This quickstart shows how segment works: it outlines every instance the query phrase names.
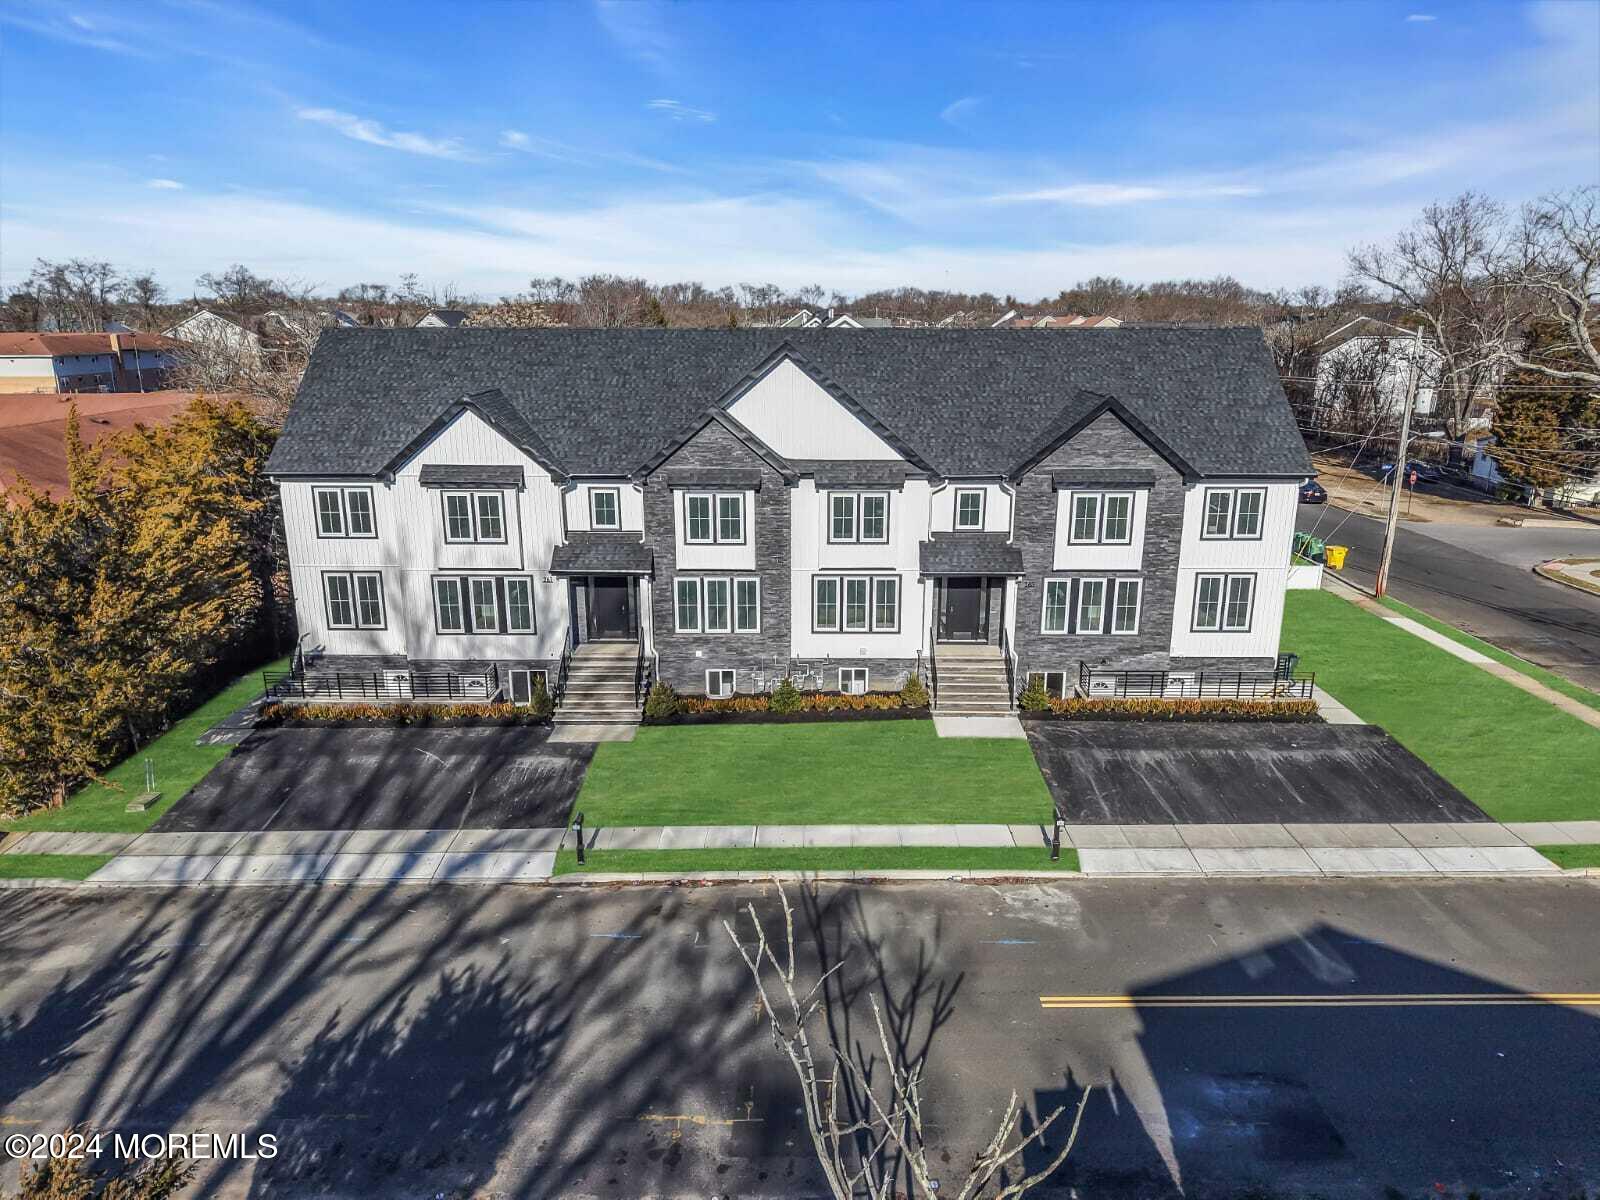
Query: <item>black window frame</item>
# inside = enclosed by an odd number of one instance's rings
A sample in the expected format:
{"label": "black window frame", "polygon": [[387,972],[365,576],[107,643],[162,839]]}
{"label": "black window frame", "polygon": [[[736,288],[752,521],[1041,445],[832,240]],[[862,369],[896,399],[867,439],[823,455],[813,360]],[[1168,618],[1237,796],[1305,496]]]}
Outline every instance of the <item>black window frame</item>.
{"label": "black window frame", "polygon": [[[987,489],[982,487],[957,487],[955,491],[952,526],[953,531],[982,531],[986,526]],[[962,498],[967,495],[976,495],[978,499],[978,518],[976,524],[963,524],[962,519]]]}
{"label": "black window frame", "polygon": [[[724,636],[761,633],[762,580],[759,575],[711,573],[674,575],[672,593],[673,617],[673,631],[679,633]],[[714,582],[727,585],[727,627],[710,628],[707,619],[708,605],[706,584]],[[742,627],[740,621],[739,593],[741,585],[753,584],[756,590],[755,607],[756,623],[754,627]],[[687,584],[693,591],[696,623],[692,627],[681,624],[681,588]]]}
{"label": "black window frame", "polygon": [[[811,632],[816,633],[834,633],[858,635],[896,634],[901,632],[903,623],[904,585],[901,573],[889,571],[825,571],[812,574],[811,593]],[[850,581],[865,581],[865,627],[847,627],[845,621],[847,588]],[[895,588],[895,620],[892,628],[880,624],[877,619],[877,587],[880,580],[893,580]],[[819,625],[817,621],[818,593],[820,581],[833,581],[836,623],[830,626]]]}
{"label": "black window frame", "polygon": [[[889,491],[880,489],[862,490],[835,490],[826,492],[827,543],[834,544],[886,545],[890,540],[891,502]],[[883,500],[882,536],[869,538],[865,533],[865,501],[870,498]],[[847,536],[838,536],[836,530],[835,501],[846,500],[850,506],[850,530]]]}
{"label": "black window frame", "polygon": [[[326,570],[321,572],[324,620],[328,630],[349,631],[379,631],[387,629],[387,606],[381,571],[345,570]],[[361,619],[361,603],[356,582],[357,577],[376,579],[378,589],[377,600],[380,611],[380,620],[376,623],[364,623]],[[347,600],[351,613],[351,623],[336,623],[333,616],[333,601],[328,589],[329,578],[339,578],[345,581],[347,589]]]}
{"label": "black window frame", "polygon": [[[1142,622],[1143,578],[1136,576],[1114,577],[1111,582],[1111,593],[1109,601],[1110,616],[1108,634],[1115,637],[1138,636]],[[1134,589],[1133,624],[1132,629],[1117,629],[1117,616],[1120,606],[1119,597],[1124,586],[1130,586]]]}
{"label": "black window frame", "polygon": [[[509,539],[509,522],[504,490],[445,489],[440,491],[441,519],[445,542],[454,545],[478,544],[495,545],[507,544]],[[466,497],[471,536],[465,538],[452,536],[450,521],[450,500],[454,497]],[[500,527],[500,537],[484,537],[481,532],[479,504],[481,499],[493,497],[498,508],[498,519]]]}
{"label": "black window frame", "polygon": [[[435,634],[442,636],[530,636],[538,633],[537,597],[533,576],[525,574],[488,574],[464,571],[443,571],[430,576],[430,596]],[[510,606],[507,585],[512,582],[524,583],[528,590],[530,627],[525,629],[510,628]],[[492,583],[496,628],[482,628],[477,625],[472,584],[485,581]],[[454,585],[461,624],[460,628],[448,628],[443,625],[439,589],[441,582]]]}
{"label": "black window frame", "polygon": [[[314,485],[312,489],[313,499],[313,517],[317,539],[322,540],[372,540],[377,538],[375,504],[372,487],[364,485]],[[363,495],[367,502],[366,514],[371,527],[366,533],[351,533],[349,496],[356,493]],[[323,529],[321,499],[325,495],[333,495],[337,501],[337,512],[340,523],[340,532],[329,533]]]}
{"label": "black window frame", "polygon": [[[748,526],[751,515],[745,491],[723,491],[687,490],[682,493],[683,498],[680,511],[681,527],[681,540],[684,545],[743,545],[749,542]],[[697,498],[705,498],[710,500],[710,538],[694,538],[689,535],[691,527],[689,509],[690,500]],[[725,499],[736,500],[739,507],[739,538],[722,537],[722,503]]]}
{"label": "black window frame", "polygon": [[[1043,582],[1041,594],[1041,608],[1040,633],[1044,636],[1064,636],[1072,633],[1074,596],[1073,579],[1066,577],[1047,577]],[[1052,588],[1060,588],[1064,593],[1061,606],[1062,622],[1060,629],[1052,629],[1047,625],[1051,607],[1050,600]]]}
{"label": "black window frame", "polygon": [[[589,492],[589,519],[590,529],[594,531],[616,530],[620,531],[622,527],[620,496],[622,490],[618,487],[590,487]],[[610,523],[601,523],[598,517],[596,502],[602,495],[611,497],[615,520]]]}
{"label": "black window frame", "polygon": [[[1200,539],[1206,541],[1258,541],[1264,538],[1265,512],[1268,489],[1262,485],[1206,488],[1203,493],[1201,519]],[[1259,496],[1260,500],[1255,516],[1255,533],[1239,533],[1239,497],[1246,494]],[[1210,527],[1211,497],[1224,494],[1228,497],[1227,532],[1215,533],[1209,532]]]}
{"label": "black window frame", "polygon": [[[523,575],[502,576],[500,586],[503,598],[505,632],[509,634],[537,634],[537,606],[535,601],[532,577]],[[513,602],[511,593],[513,584],[519,584],[527,588],[528,623],[526,628],[513,628],[512,623]]]}
{"label": "black window frame", "polygon": [[[1254,603],[1257,593],[1257,572],[1202,571],[1195,574],[1190,633],[1249,633],[1253,631],[1254,615]],[[1246,623],[1241,626],[1231,626],[1227,624],[1228,597],[1234,580],[1247,580],[1249,584],[1249,602]],[[1216,579],[1221,581],[1217,604],[1217,624],[1202,625],[1198,622],[1202,580]]]}

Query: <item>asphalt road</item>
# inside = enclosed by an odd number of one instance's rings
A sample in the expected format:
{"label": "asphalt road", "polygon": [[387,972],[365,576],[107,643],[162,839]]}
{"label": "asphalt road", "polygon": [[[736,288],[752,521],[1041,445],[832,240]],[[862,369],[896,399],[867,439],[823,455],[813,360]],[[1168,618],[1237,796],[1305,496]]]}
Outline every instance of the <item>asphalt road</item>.
{"label": "asphalt road", "polygon": [[[272,1161],[207,1162],[193,1196],[802,1197],[821,1193],[791,1076],[757,1023],[745,971],[721,925],[745,902],[774,912],[767,888],[608,889],[496,888],[0,892],[0,1134],[52,1131],[84,1120],[110,1132],[274,1133],[281,1149]],[[1029,1118],[1093,1089],[1078,1150],[1043,1196],[1170,1197],[1568,1196],[1600,1189],[1600,1008],[1549,1003],[1528,993],[1600,993],[1600,888],[1582,880],[1503,882],[1074,882],[1029,886],[916,885],[826,889],[800,913],[802,980],[844,955],[825,1013],[841,1045],[863,1046],[867,995],[880,998],[899,1054],[925,1061],[928,1139],[947,1187],[1017,1088]],[[1045,1007],[1045,996],[1135,997],[1087,1009]]]}
{"label": "asphalt road", "polygon": [[[1585,687],[1600,691],[1600,599],[1536,576],[1530,569],[1515,564],[1499,530],[1485,530],[1487,554],[1425,535],[1418,527],[1402,524],[1398,531],[1392,568],[1390,593],[1397,599],[1556,672]],[[1373,587],[1383,540],[1383,522],[1323,505],[1300,505],[1297,527],[1351,548],[1344,573],[1365,588]],[[1471,537],[1456,526],[1450,535],[1458,544]]]}

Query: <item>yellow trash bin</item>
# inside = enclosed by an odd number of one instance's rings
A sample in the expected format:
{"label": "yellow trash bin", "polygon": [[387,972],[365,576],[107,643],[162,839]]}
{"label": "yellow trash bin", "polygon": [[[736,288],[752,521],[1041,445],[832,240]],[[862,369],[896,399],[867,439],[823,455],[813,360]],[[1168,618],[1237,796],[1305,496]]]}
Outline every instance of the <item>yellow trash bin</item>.
{"label": "yellow trash bin", "polygon": [[1338,570],[1343,570],[1348,547],[1340,545],[1326,545],[1324,554],[1326,566]]}

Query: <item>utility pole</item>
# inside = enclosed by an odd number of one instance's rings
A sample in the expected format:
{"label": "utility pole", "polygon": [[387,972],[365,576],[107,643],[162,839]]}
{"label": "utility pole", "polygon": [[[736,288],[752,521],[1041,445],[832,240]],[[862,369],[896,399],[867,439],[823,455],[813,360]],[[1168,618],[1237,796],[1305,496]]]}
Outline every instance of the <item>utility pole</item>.
{"label": "utility pole", "polygon": [[1419,327],[1414,334],[1413,353],[1404,406],[1396,461],[1391,478],[1391,487],[1382,554],[1375,584],[1375,595],[1381,599],[1386,593],[1399,514],[1399,501],[1404,475],[1406,471],[1410,422],[1416,396],[1421,352],[1421,331]]}

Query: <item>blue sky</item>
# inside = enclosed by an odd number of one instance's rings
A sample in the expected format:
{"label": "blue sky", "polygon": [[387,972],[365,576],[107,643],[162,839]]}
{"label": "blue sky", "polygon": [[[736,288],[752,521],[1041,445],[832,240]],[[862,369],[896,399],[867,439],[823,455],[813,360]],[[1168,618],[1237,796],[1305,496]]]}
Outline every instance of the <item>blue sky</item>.
{"label": "blue sky", "polygon": [[332,288],[409,272],[491,298],[540,275],[620,271],[664,281],[816,283],[850,292],[899,283],[1038,296],[1099,272],[1141,280],[1228,273],[1261,287],[1337,282],[1350,244],[1392,234],[1426,203],[1472,187],[1514,204],[1547,190],[1600,181],[1600,0],[1531,4],[1010,4],[541,2],[248,5],[220,0],[0,4],[0,283],[15,283],[37,257],[95,256],[156,275],[181,295],[200,273],[234,263]]}

